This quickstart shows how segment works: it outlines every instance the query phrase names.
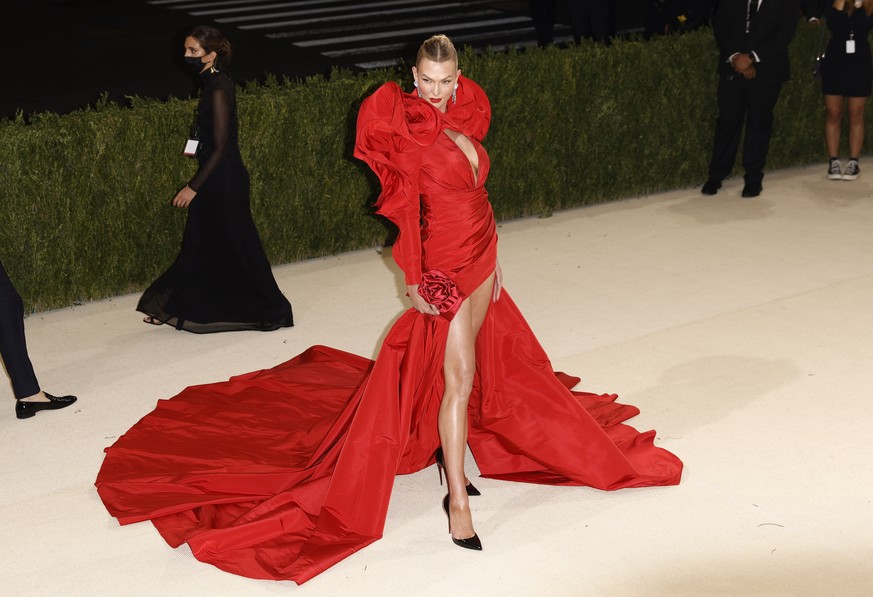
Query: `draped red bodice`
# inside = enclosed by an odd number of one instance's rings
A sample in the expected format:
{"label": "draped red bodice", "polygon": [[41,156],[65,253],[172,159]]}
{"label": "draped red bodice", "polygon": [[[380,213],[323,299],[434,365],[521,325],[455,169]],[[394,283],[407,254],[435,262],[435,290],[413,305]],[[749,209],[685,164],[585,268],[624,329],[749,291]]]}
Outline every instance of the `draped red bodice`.
{"label": "draped red bodice", "polygon": [[[414,94],[406,94],[394,83],[386,83],[363,103],[359,115],[355,156],[365,160],[379,177],[383,190],[377,202],[378,212],[395,222],[400,232],[393,248],[394,258],[404,272],[407,285],[420,283],[422,270],[439,269],[452,277],[463,296],[469,295],[493,271],[496,264],[497,238],[493,212],[484,186],[490,169],[490,160],[481,143],[490,125],[491,111],[487,97],[479,86],[471,80],[459,77],[456,103],[449,102],[446,113],[441,112]],[[445,133],[446,129],[464,134],[473,143],[479,163],[474,166],[454,140]]]}

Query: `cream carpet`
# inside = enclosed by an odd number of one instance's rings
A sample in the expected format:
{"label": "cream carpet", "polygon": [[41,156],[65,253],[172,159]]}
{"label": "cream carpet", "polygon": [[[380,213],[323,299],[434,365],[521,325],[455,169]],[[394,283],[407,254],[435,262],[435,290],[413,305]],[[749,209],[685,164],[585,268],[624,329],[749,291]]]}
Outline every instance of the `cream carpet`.
{"label": "cream carpet", "polygon": [[551,218],[507,222],[500,227],[500,258],[507,286],[558,369],[582,376],[584,390],[616,393],[643,412],[630,422],[641,430],[656,428],[660,445],[680,455],[686,466],[681,486],[604,492],[583,488],[557,488],[478,479],[472,459],[466,468],[484,495],[471,501],[484,552],[461,551],[449,542],[435,467],[397,479],[383,539],[303,585],[240,578],[195,561],[187,547],[171,550],[148,522],[120,528],[103,508],[93,485],[105,448],[162,399],[189,386],[275,365],[318,343],[373,357],[389,325],[405,308],[400,278],[389,256],[372,249],[275,268],[278,283],[293,304],[297,327],[269,333],[244,332],[200,336],[141,323],[133,294],[32,316],[26,322],[31,356],[45,390],[79,395],[76,406],[23,421],[14,419],[10,387],[0,384],[8,410],[0,418],[3,448],[0,523],[0,594],[13,596],[322,595],[530,596],[873,595],[873,337],[873,173],[852,183],[826,181],[823,166],[768,173],[761,198],[740,199],[741,180],[729,179],[717,197],[705,197],[695,188],[558,213]]}

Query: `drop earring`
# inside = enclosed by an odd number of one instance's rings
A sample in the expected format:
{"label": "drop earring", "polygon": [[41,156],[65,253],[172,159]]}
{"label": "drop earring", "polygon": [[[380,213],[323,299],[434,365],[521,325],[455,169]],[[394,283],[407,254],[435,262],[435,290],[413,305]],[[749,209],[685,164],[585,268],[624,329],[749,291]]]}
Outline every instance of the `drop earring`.
{"label": "drop earring", "polygon": [[421,97],[421,93],[419,89],[419,84],[417,80],[414,81],[414,86],[416,89],[417,94],[420,99]]}
{"label": "drop earring", "polygon": [[452,103],[455,104],[456,102],[456,98],[458,86],[457,82],[454,86],[452,94]]}

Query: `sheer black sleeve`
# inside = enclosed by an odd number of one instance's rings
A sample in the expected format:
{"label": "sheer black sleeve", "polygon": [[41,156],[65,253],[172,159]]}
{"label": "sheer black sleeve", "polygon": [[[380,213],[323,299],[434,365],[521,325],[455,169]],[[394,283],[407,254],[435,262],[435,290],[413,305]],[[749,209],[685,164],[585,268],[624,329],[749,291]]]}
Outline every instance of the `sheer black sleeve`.
{"label": "sheer black sleeve", "polygon": [[[233,114],[233,90],[221,84],[211,91],[208,99],[212,116],[212,128],[210,132],[204,131],[204,143],[203,148],[205,160],[201,162],[200,167],[195,175],[187,185],[197,192],[219,167],[226,156],[230,146],[230,137]],[[208,134],[211,138],[211,143],[206,142]]]}

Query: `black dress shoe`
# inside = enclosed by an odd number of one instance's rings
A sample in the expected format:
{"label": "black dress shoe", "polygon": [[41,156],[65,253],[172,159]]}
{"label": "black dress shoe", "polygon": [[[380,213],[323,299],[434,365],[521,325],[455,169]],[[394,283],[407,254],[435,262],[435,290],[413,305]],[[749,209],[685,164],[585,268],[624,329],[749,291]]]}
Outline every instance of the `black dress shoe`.
{"label": "black dress shoe", "polygon": [[19,400],[16,401],[15,411],[18,419],[24,419],[32,417],[39,411],[48,410],[55,410],[64,408],[76,402],[77,398],[74,396],[67,396],[57,397],[45,392],[45,396],[50,400],[47,402],[27,402]]}
{"label": "black dress shoe", "polygon": [[711,178],[706,181],[701,189],[701,193],[705,195],[715,195],[721,187],[721,182],[717,180]]}
{"label": "black dress shoe", "polygon": [[762,190],[762,185],[759,183],[746,183],[742,190],[741,196],[745,198],[750,198],[759,196]]}

